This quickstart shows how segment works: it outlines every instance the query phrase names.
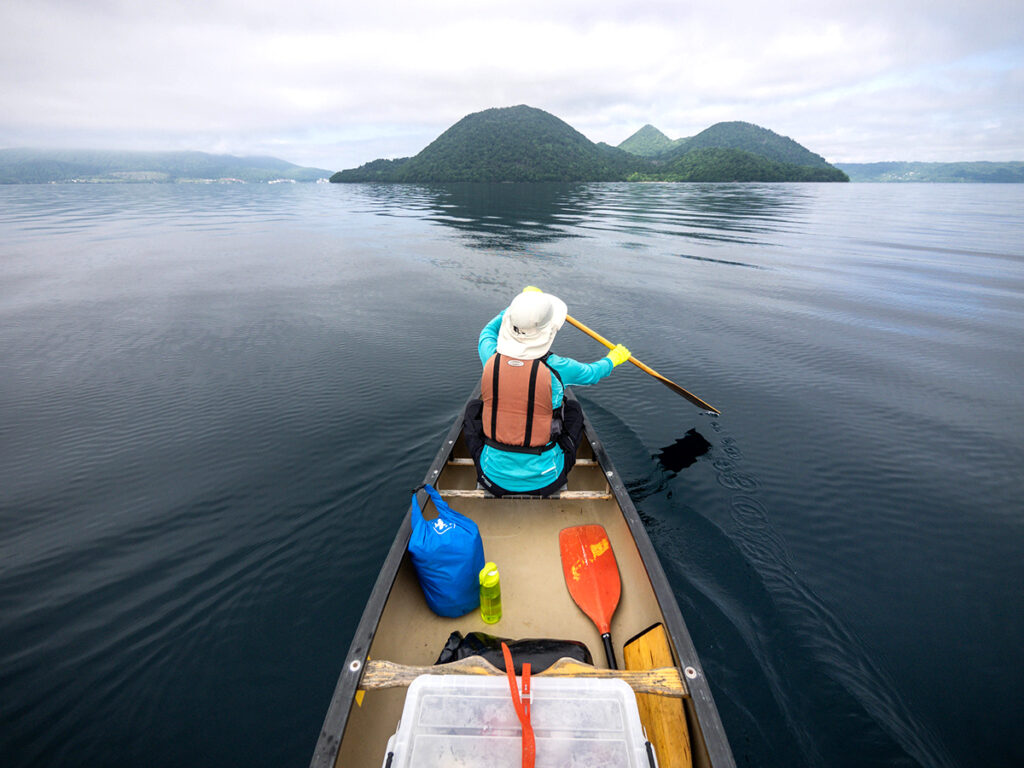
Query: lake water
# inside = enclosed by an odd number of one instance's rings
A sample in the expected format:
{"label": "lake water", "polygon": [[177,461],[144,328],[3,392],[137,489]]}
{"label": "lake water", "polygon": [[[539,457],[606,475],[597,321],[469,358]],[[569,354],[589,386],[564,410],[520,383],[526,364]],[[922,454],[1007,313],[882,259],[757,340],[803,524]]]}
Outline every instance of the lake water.
{"label": "lake water", "polygon": [[[362,186],[255,186],[64,185],[0,187],[0,756],[4,766],[308,765],[348,642],[409,499],[479,374],[478,330],[525,285],[536,284],[566,299],[570,313],[723,411],[713,419],[629,365],[579,396],[624,476],[672,582],[740,766],[1007,766],[1023,764],[1024,512],[1024,185],[576,185]],[[560,354],[596,360],[604,349],[567,325],[554,344]]]}

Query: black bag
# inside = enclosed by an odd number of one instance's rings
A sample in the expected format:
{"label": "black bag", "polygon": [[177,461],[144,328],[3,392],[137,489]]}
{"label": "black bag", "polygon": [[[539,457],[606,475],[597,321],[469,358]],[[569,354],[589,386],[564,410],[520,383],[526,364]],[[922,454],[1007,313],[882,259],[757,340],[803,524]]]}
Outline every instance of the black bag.
{"label": "black bag", "polygon": [[592,664],[592,657],[586,645],[580,641],[549,639],[530,639],[512,640],[474,631],[464,637],[460,632],[456,631],[451,634],[435,664],[440,664],[452,662],[473,656],[480,656],[502,671],[506,670],[501,644],[505,642],[508,646],[514,661],[516,674],[521,674],[523,662],[531,663],[531,673],[538,673],[546,669],[560,659],[565,657],[587,664]]}

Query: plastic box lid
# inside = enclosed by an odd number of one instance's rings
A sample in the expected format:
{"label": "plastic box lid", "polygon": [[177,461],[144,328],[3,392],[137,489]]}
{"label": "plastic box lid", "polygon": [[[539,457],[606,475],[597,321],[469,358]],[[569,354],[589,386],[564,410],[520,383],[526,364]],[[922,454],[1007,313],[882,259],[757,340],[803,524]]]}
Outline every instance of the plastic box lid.
{"label": "plastic box lid", "polygon": [[[516,715],[506,677],[422,675],[413,682],[408,691],[398,731],[389,742],[384,765],[395,768],[521,768],[521,726]],[[531,718],[536,744],[536,768],[618,768],[646,768],[651,765],[633,690],[624,681],[612,679],[559,678],[535,677],[531,679]]]}

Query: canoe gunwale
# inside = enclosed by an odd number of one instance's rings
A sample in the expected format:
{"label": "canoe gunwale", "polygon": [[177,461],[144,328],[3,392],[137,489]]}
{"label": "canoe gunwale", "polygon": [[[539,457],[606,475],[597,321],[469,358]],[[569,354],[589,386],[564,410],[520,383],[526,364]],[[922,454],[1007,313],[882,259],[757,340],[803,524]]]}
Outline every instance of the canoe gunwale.
{"label": "canoe gunwale", "polygon": [[[389,552],[382,566],[350,645],[319,737],[310,768],[333,768],[367,657],[389,595],[395,581],[411,535],[411,509],[406,512]],[[426,475],[424,482],[431,483],[439,476],[452,449],[462,430],[462,419],[456,419]],[[416,496],[422,508],[430,497],[421,489]]]}
{"label": "canoe gunwale", "polygon": [[[584,433],[601,468],[629,529],[648,575],[668,633],[678,658],[680,668],[686,670],[686,682],[700,726],[700,733],[695,736],[705,744],[710,764],[715,768],[735,768],[735,761],[695,648],[670,584],[644,525],[620,477],[588,417],[584,414]],[[334,768],[349,717],[371,646],[411,536],[411,510],[407,510],[379,573],[345,658],[309,768]],[[425,476],[423,483],[434,483],[440,475],[462,431],[462,419],[456,418]],[[422,490],[416,495],[422,508],[428,501],[429,496]]]}
{"label": "canoe gunwale", "polygon": [[686,670],[686,681],[700,725],[699,737],[703,737],[711,765],[715,768],[735,768],[735,760],[695,648],[669,581],[644,525],[620,476],[613,464],[588,417],[584,414],[585,434],[623,514],[645,567],[663,616],[665,626],[677,654],[680,667]]}

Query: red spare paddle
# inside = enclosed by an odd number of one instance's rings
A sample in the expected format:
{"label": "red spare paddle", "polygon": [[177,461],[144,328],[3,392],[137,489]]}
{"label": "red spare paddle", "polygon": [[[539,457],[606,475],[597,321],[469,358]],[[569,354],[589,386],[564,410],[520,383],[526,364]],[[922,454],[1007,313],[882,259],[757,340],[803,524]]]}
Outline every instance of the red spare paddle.
{"label": "red spare paddle", "polygon": [[610,622],[618,604],[621,592],[621,585],[617,564],[606,532],[602,525],[590,524],[566,528],[560,531],[559,539],[564,576],[567,587],[574,601],[596,625],[604,643],[608,664],[611,669],[617,669],[610,633]]}

